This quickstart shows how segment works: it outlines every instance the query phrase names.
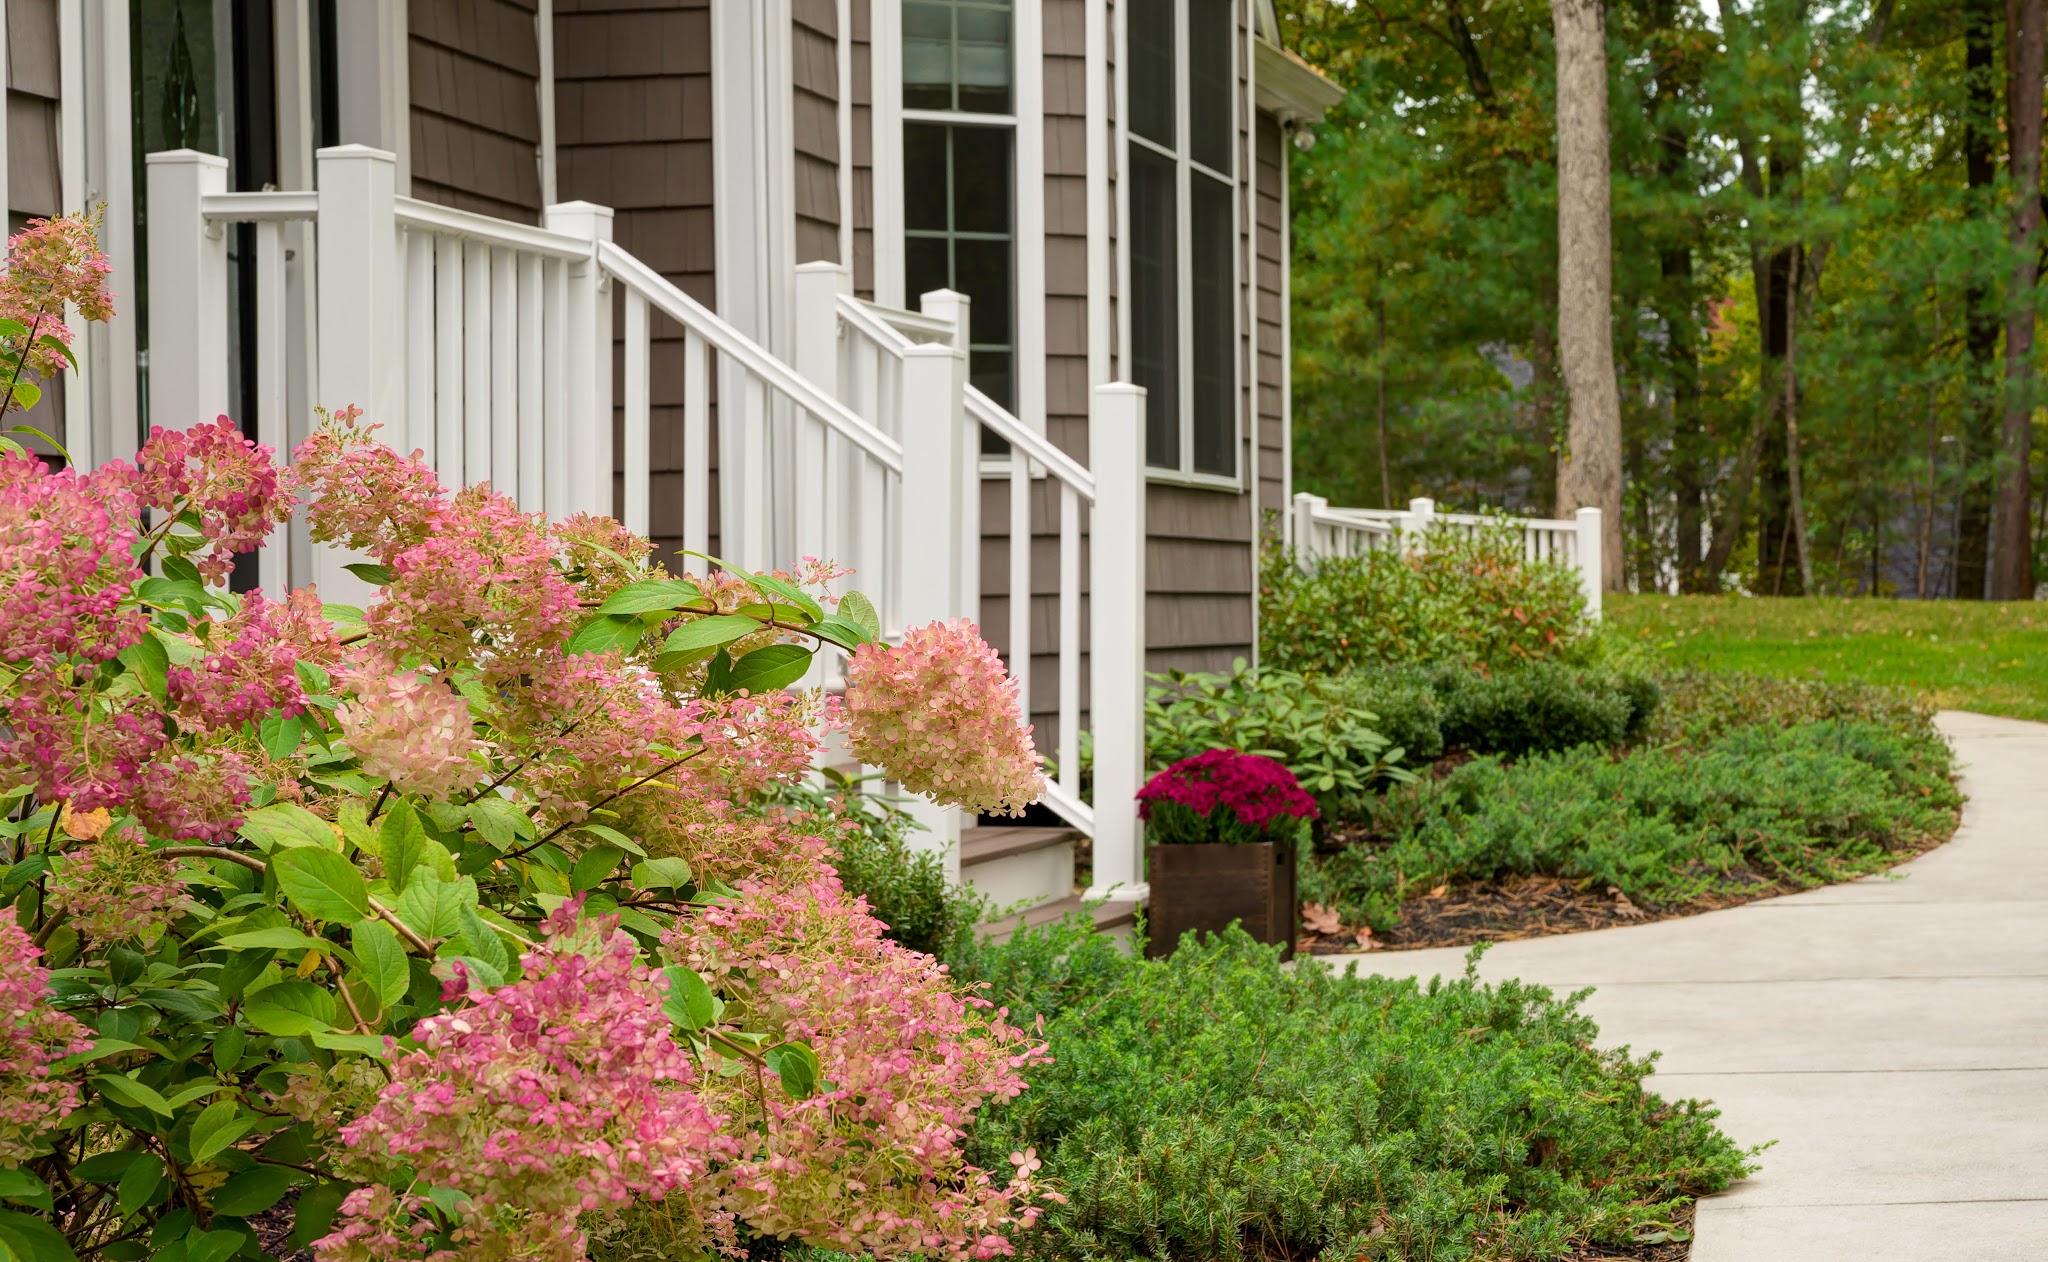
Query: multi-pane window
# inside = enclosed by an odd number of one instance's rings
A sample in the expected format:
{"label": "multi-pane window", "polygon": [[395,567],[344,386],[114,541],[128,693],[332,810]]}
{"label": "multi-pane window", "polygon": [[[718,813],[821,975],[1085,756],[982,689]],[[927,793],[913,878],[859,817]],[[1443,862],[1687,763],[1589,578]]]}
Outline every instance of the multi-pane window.
{"label": "multi-pane window", "polygon": [[1012,7],[1008,0],[903,0],[905,293],[914,304],[917,295],[941,288],[954,289],[970,298],[970,375],[977,388],[1008,409],[1016,407],[1014,177],[1016,124],[1013,116]]}
{"label": "multi-pane window", "polygon": [[1147,460],[1152,467],[1173,472],[1221,478],[1237,477],[1235,233],[1235,54],[1233,0],[1129,0],[1129,253],[1131,293],[1131,380],[1147,389]]}

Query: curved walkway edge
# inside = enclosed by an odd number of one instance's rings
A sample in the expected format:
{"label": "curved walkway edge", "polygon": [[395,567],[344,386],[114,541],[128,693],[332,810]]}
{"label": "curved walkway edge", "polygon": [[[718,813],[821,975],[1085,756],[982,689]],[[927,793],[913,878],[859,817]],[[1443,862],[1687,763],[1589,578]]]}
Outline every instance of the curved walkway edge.
{"label": "curved walkway edge", "polygon": [[[1956,748],[1969,801],[1953,842],[1881,876],[1678,920],[1496,945],[1481,965],[1486,978],[1520,977],[1563,993],[1594,986],[1586,1007],[1601,1026],[1603,1043],[1664,1052],[1651,1086],[1667,1097],[1704,1097],[1721,1107],[1723,1129],[1744,1145],[1773,1141],[1756,1176],[1700,1204],[1691,1262],[2033,1262],[2048,1258],[2048,725],[1946,711],[1938,721]],[[1463,948],[1337,957],[1397,977],[1459,973]]]}

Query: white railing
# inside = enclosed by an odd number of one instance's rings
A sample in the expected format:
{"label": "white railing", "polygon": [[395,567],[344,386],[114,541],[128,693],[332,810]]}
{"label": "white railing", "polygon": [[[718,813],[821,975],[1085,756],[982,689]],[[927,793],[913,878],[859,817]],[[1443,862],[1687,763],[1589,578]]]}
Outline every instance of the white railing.
{"label": "white railing", "polygon": [[[1057,768],[1046,804],[1094,838],[1095,893],[1143,897],[1136,795],[1143,769],[1144,573],[1143,391],[1115,384],[1097,389],[1087,468],[967,384],[968,300],[946,290],[926,295],[917,313],[857,300],[844,266],[808,263],[796,275],[792,364],[778,358],[611,241],[611,210],[583,202],[550,206],[538,228],[395,196],[393,156],[356,145],[319,151],[317,192],[225,193],[225,162],[190,150],[149,155],[151,420],[177,426],[231,411],[227,226],[255,224],[253,344],[259,434],[281,453],[305,430],[294,410],[358,404],[394,447],[420,450],[446,485],[492,484],[529,509],[614,515],[641,535],[656,525],[655,449],[680,453],[679,469],[659,508],[678,514],[683,549],[704,555],[713,537],[712,427],[716,424],[719,555],[752,569],[789,568],[808,555],[851,566],[890,635],[930,621],[979,616],[982,429],[1008,441],[1012,498],[1008,566],[1011,667],[1029,688],[1031,646],[1033,483],[1043,478],[1058,496]],[[315,549],[301,536],[292,548],[260,552],[265,587],[315,581],[330,601],[368,594],[333,549]],[[919,812],[956,865],[960,813],[933,808]],[[1094,809],[1079,793],[1083,705],[1094,736]],[[288,247],[312,254],[298,263],[304,308],[294,313],[286,285]],[[651,383],[680,381],[681,409],[655,411]],[[827,653],[811,682],[834,686],[844,663]],[[1083,605],[1088,614],[1089,688],[1081,686]],[[1082,584],[1083,506],[1091,533],[1086,594]],[[656,335],[660,319],[679,325],[682,338]]]}
{"label": "white railing", "polygon": [[1308,566],[1330,557],[1354,557],[1377,551],[1420,548],[1432,530],[1448,529],[1469,534],[1487,530],[1516,529],[1522,534],[1525,560],[1555,563],[1577,572],[1589,618],[1601,617],[1601,514],[1598,508],[1580,508],[1572,519],[1518,518],[1492,514],[1439,513],[1430,498],[1412,499],[1406,509],[1333,508],[1323,497],[1297,492],[1292,503],[1292,543],[1297,561]]}

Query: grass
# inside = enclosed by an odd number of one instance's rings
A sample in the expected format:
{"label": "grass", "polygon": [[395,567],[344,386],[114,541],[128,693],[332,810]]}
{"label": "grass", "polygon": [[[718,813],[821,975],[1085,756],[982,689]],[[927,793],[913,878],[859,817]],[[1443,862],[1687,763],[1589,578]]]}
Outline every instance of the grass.
{"label": "grass", "polygon": [[2048,604],[1834,598],[1770,598],[1731,596],[1608,596],[1605,607],[1609,625],[1655,648],[1674,665],[1748,671],[1791,678],[1893,685],[1913,691],[1937,706],[2048,722]]}

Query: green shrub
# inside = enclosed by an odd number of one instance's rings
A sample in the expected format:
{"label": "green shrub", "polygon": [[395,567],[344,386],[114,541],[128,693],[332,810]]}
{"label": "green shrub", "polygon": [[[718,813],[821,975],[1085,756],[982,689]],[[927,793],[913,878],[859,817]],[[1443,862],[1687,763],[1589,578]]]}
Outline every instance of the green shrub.
{"label": "green shrub", "polygon": [[1331,558],[1304,572],[1292,554],[1275,544],[1263,558],[1259,630],[1263,665],[1306,674],[1331,675],[1361,666],[1409,663],[1455,663],[1487,667],[1584,655],[1592,638],[1575,572],[1552,563],[1524,561],[1519,533],[1507,528],[1468,535],[1439,528],[1429,536],[1426,548],[1405,553],[1377,552],[1354,558]]}
{"label": "green shrub", "polygon": [[1830,719],[1865,722],[1921,740],[1940,742],[1930,705],[1899,689],[1857,683],[1798,680],[1742,672],[1689,670],[1664,675],[1662,685],[1666,701],[1645,734],[1651,743],[1694,746],[1706,743],[1729,731],[1747,727],[1779,727]]}
{"label": "green shrub", "polygon": [[887,936],[909,948],[943,958],[966,941],[991,909],[970,888],[947,882],[942,855],[933,850],[912,847],[909,837],[923,826],[890,800],[858,791],[857,783],[828,768],[824,786],[807,782],[779,788],[771,806],[802,813],[811,829],[828,839],[833,853],[831,861],[846,889],[866,899],[872,915],[889,927]]}
{"label": "green shrub", "polygon": [[1757,726],[1733,729],[1694,750],[1646,746],[1620,758],[1591,747],[1529,757],[1511,765],[1489,757],[1459,767],[1442,780],[1395,790],[1373,808],[1370,838],[1302,869],[1303,897],[1380,928],[1395,923],[1403,899],[1438,885],[1544,873],[1617,888],[1640,905],[1673,906],[1762,879],[1801,888],[1877,871],[1951,826],[1959,797],[1949,781],[1949,750],[1939,739],[1862,722],[1829,720],[1787,727]]}
{"label": "green shrub", "polygon": [[[1283,763],[1326,811],[1358,797],[1384,780],[1404,777],[1397,765],[1407,754],[1382,734],[1376,712],[1353,706],[1341,690],[1284,671],[1248,669],[1240,659],[1231,675],[1174,672],[1153,678],[1146,705],[1148,762],[1155,771],[1212,749],[1231,749],[1264,755]],[[1413,728],[1415,719],[1403,717],[1399,722]],[[1397,700],[1401,694],[1388,691],[1386,699]]]}
{"label": "green shrub", "polygon": [[1552,662],[1533,662],[1488,676],[1456,666],[1436,673],[1435,688],[1442,714],[1442,741],[1447,747],[1513,756],[1593,745],[1610,749],[1642,734],[1658,704],[1659,688],[1647,675],[1622,674]]}
{"label": "green shrub", "polygon": [[955,975],[988,984],[987,996],[1026,1023],[1043,1016],[1053,1058],[1024,1094],[976,1120],[970,1146],[982,1162],[1032,1147],[1068,1197],[1016,1243],[1026,1259],[1228,1262],[1246,1258],[1559,1259],[1583,1242],[1621,1243],[1669,1223],[1686,1198],[1718,1190],[1748,1171],[1746,1155],[1712,1125],[1716,1112],[1691,1101],[1667,1104],[1643,1087],[1652,1062],[1594,1049],[1598,1029],[1573,1003],[1519,982],[1413,981],[1338,975],[1308,959],[1290,969],[1239,931],[1182,946],[1166,961],[1134,959],[1072,924],[975,950],[955,963]]}

